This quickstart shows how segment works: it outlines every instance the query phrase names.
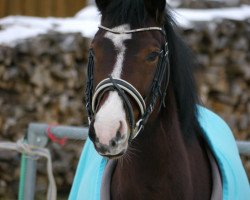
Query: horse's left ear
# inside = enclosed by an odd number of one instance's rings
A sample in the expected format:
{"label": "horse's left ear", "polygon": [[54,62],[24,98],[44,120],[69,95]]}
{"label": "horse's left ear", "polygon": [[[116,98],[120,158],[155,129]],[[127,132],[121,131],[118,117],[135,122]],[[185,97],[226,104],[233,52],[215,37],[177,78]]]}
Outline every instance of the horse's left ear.
{"label": "horse's left ear", "polygon": [[145,5],[146,9],[152,18],[153,17],[156,21],[157,23],[161,23],[163,19],[165,7],[166,7],[166,0],[144,0]]}

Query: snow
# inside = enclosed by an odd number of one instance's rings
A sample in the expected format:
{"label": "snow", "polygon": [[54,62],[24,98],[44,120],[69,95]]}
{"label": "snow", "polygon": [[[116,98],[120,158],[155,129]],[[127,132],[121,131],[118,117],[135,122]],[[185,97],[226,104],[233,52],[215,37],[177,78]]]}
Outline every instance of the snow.
{"label": "snow", "polygon": [[186,27],[190,25],[194,22],[206,22],[215,20],[220,19],[228,19],[241,21],[250,18],[250,6],[242,5],[244,6],[242,6],[238,8],[231,8],[211,9],[176,9],[175,17],[177,21],[181,26]]}
{"label": "snow", "polygon": [[0,44],[10,44],[11,47],[14,40],[15,41],[16,41],[31,37],[33,37],[39,34],[42,34],[47,32],[45,29],[39,28],[34,27],[30,29],[29,28],[14,24],[14,25],[2,31],[0,31]]}
{"label": "snow", "polygon": [[[97,30],[100,22],[100,14],[95,6],[91,5],[78,12],[74,17],[66,18],[55,18],[51,17],[45,18],[34,17],[16,16],[11,16],[0,19],[0,43],[5,45],[14,46],[18,41],[35,36],[46,33],[49,31],[58,31],[64,33],[80,32],[84,37],[92,38]],[[173,13],[176,20],[179,25],[184,28],[192,28],[196,22],[206,22],[216,20],[222,18],[236,20],[244,20],[250,17],[250,6],[245,5],[240,7],[234,8],[210,9],[174,9]]]}
{"label": "snow", "polygon": [[55,18],[51,17],[45,18],[36,17],[18,16],[10,16],[0,19],[0,44],[4,45],[13,46],[19,41],[25,39],[36,36],[40,34],[44,34],[50,31],[57,31],[63,33],[71,33],[80,32],[83,36],[88,38],[92,38],[96,31],[97,31],[100,19],[100,16],[95,6],[90,6],[77,13],[75,17],[67,18]]}
{"label": "snow", "polygon": [[89,6],[80,11],[74,16],[77,18],[84,19],[88,19],[92,20],[99,19],[100,17],[100,15],[96,6]]}

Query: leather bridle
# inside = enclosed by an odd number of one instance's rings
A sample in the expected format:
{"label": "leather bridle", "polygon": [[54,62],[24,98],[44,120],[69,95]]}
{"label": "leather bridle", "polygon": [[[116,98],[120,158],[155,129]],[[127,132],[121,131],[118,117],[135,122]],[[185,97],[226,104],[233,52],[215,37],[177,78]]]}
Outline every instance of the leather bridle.
{"label": "leather bridle", "polygon": [[[93,52],[90,48],[89,53],[87,71],[87,82],[85,96],[86,94],[86,108],[88,113],[89,123],[91,122],[98,108],[100,102],[105,93],[109,91],[116,91],[119,95],[123,101],[124,106],[127,112],[129,124],[131,132],[130,135],[130,139],[134,139],[139,133],[143,128],[147,121],[150,115],[153,111],[156,103],[159,96],[161,96],[160,108],[161,106],[165,106],[165,99],[167,87],[169,82],[170,74],[170,65],[168,55],[168,44],[165,40],[165,43],[161,50],[159,54],[159,59],[150,90],[149,95],[144,99],[138,90],[132,85],[126,81],[122,79],[113,78],[111,75],[107,78],[103,80],[96,86],[95,91],[93,86],[94,70],[94,57]],[[150,27],[130,30],[128,31],[115,31],[101,25],[98,27],[109,32],[116,34],[129,34],[137,32],[148,31],[160,31],[166,36],[164,29],[157,27]],[[129,97],[133,99],[136,103],[138,107],[140,112],[140,117],[136,123],[133,110]],[[149,103],[146,106],[146,100]]]}

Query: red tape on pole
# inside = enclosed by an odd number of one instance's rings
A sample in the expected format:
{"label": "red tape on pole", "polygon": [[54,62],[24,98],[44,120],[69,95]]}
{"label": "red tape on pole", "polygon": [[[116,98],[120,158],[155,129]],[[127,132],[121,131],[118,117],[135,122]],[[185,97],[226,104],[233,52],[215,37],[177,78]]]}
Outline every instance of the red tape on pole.
{"label": "red tape on pole", "polygon": [[66,137],[60,138],[56,137],[51,131],[51,128],[56,127],[55,125],[49,125],[47,129],[47,134],[49,138],[52,142],[58,143],[59,145],[64,146],[66,144],[67,140],[67,139]]}

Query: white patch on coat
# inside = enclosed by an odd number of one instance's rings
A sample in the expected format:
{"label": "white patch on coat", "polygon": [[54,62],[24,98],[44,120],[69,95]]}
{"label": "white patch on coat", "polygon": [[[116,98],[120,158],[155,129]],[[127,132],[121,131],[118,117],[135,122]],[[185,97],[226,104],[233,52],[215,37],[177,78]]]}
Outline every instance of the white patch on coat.
{"label": "white patch on coat", "polygon": [[[122,100],[116,91],[110,91],[108,97],[104,103],[96,114],[94,126],[96,134],[98,138],[100,143],[103,144],[109,145],[110,140],[115,137],[120,125],[122,125],[121,132],[122,136],[124,136],[124,143],[129,136],[127,135],[129,130],[128,131],[128,126],[126,120],[126,114],[124,109]],[[132,34],[116,34],[109,32],[107,32],[104,37],[110,39],[113,43],[117,52],[117,56],[115,65],[111,74],[112,78],[121,78],[122,71],[124,59],[126,48],[124,44],[124,41],[132,38]],[[117,27],[113,28],[114,31],[125,31],[130,30],[130,25],[122,25]]]}

